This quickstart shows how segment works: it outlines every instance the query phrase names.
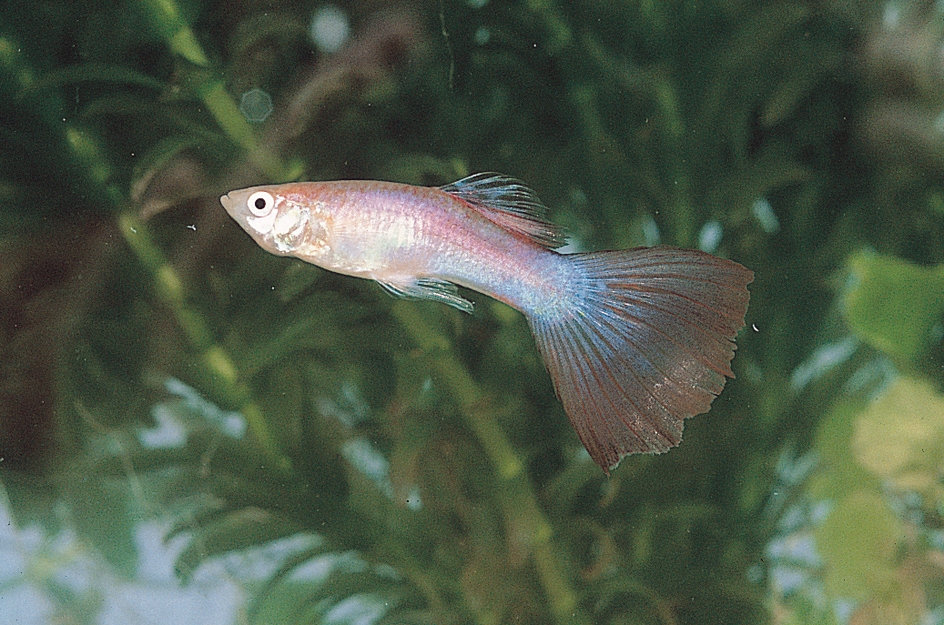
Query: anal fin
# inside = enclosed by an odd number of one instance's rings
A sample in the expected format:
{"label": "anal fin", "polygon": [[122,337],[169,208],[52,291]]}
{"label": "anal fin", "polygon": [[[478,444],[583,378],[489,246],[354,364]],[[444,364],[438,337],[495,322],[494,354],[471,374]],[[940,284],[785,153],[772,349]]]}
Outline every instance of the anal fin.
{"label": "anal fin", "polygon": [[473,303],[459,295],[457,287],[450,282],[433,278],[414,278],[410,281],[396,282],[380,280],[376,280],[385,290],[395,296],[407,299],[424,300],[430,300],[447,304],[464,312],[472,314],[473,310]]}

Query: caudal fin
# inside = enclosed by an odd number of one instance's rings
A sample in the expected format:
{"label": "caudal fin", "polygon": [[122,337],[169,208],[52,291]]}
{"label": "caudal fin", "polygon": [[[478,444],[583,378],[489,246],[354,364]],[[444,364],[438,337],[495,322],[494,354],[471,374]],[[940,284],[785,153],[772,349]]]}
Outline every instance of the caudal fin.
{"label": "caudal fin", "polygon": [[726,376],[734,377],[729,365],[735,351],[734,337],[743,326],[753,273],[736,263],[697,251],[658,247],[572,255],[579,278],[574,285],[572,309],[555,318],[533,317],[528,320],[565,411],[594,461],[609,472],[625,455],[640,452],[662,452],[680,443],[685,418],[708,411],[713,398],[722,391]]}

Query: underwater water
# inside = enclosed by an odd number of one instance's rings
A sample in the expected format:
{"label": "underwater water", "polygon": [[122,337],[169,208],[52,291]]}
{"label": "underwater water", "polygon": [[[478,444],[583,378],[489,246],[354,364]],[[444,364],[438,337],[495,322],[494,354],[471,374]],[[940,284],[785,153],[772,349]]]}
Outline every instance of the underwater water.
{"label": "underwater water", "polygon": [[[0,6],[0,502],[0,623],[658,624],[943,623],[944,572],[944,6],[939,2],[846,2],[419,0],[332,3],[157,1],[65,3],[12,1]],[[750,299],[727,382],[706,412],[684,420],[684,439],[665,453],[628,455],[607,472],[595,463],[572,428],[523,314],[483,293],[459,289],[475,310],[430,301],[393,298],[375,283],[267,252],[224,210],[219,197],[245,187],[294,181],[377,180],[438,187],[477,172],[500,172],[525,182],[569,236],[564,254],[662,245],[701,250],[753,270]],[[704,300],[670,310],[685,325]]]}

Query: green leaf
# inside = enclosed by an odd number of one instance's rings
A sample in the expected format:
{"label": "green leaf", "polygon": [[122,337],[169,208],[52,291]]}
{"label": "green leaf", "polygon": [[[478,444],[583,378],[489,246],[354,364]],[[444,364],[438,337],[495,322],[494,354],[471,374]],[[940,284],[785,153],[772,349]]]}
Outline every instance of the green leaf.
{"label": "green leaf", "polygon": [[[147,190],[161,174],[166,172],[169,165],[173,164],[186,151],[203,145],[204,141],[192,135],[176,134],[161,139],[154,145],[145,150],[136,161],[134,167],[131,194],[135,200],[142,198]],[[197,193],[196,188],[190,194]],[[160,199],[167,200],[166,196]]]}
{"label": "green leaf", "polygon": [[797,109],[802,101],[841,63],[844,57],[840,51],[836,49],[829,48],[824,50],[816,50],[803,59],[807,62],[797,64],[791,67],[793,73],[777,86],[770,98],[764,104],[761,115],[762,124],[766,127],[771,127],[782,122]]}
{"label": "green leaf", "polygon": [[944,272],[941,267],[929,268],[919,266],[897,258],[862,251],[853,255],[847,263],[849,279],[842,296],[845,315],[851,327],[861,339],[895,358],[910,360],[919,357],[926,351],[934,334],[941,330],[944,311]]}
{"label": "green leaf", "polygon": [[72,519],[79,534],[84,540],[93,545],[103,557],[125,575],[132,575],[137,564],[137,552],[133,539],[134,523],[128,504],[130,490],[126,483],[104,479],[99,476],[89,476],[85,472],[69,476],[64,488],[71,508]]}
{"label": "green leaf", "polygon": [[852,449],[853,431],[857,416],[863,408],[862,401],[848,400],[837,403],[821,422],[817,431],[815,448],[819,456],[822,468],[810,477],[809,492],[814,499],[832,500],[839,499],[851,492],[865,488],[870,489],[878,488],[878,482],[856,462]]}
{"label": "green leaf", "polygon": [[318,544],[289,557],[279,566],[271,576],[266,579],[261,587],[250,599],[248,614],[250,622],[256,622],[258,617],[269,601],[276,603],[285,601],[283,587],[290,585],[281,583],[286,580],[301,567],[309,564],[317,558],[325,555],[326,547],[322,541],[318,541]]}
{"label": "green leaf", "polygon": [[110,82],[139,87],[143,87],[160,91],[165,89],[167,85],[161,81],[149,76],[121,66],[98,63],[86,63],[84,64],[67,66],[48,72],[31,84],[29,88],[30,95],[34,92],[61,88],[84,82]]}
{"label": "green leaf", "polygon": [[274,540],[289,536],[301,530],[298,525],[282,517],[258,508],[243,508],[207,526],[196,528],[192,539],[175,563],[175,569],[178,575],[183,581],[187,581],[198,566],[205,560],[233,551],[259,546]]}
{"label": "green leaf", "polygon": [[870,472],[887,481],[897,489],[925,492],[936,491],[940,493],[940,474],[944,453],[944,396],[935,392],[930,383],[899,377],[872,401],[857,420],[853,448],[858,462]]}
{"label": "green leaf", "polygon": [[895,568],[896,551],[902,536],[902,528],[899,520],[889,508],[880,492],[864,489],[853,493],[841,500],[815,532],[818,549],[825,562],[825,583],[828,590],[836,597],[860,599],[893,591],[896,585]]}

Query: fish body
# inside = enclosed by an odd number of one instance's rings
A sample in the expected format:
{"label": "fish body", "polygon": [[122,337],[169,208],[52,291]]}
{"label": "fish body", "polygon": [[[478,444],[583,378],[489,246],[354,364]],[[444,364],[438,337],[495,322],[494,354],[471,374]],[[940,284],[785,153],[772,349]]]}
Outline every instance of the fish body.
{"label": "fish body", "polygon": [[439,188],[374,181],[311,182],[261,186],[234,191],[220,198],[225,209],[267,252],[294,257],[342,274],[373,279],[397,296],[439,301],[471,313],[474,306],[459,294],[456,285],[484,293],[521,311],[527,319],[566,412],[591,457],[607,472],[627,453],[664,451],[680,442],[684,418],[707,411],[713,398],[722,390],[734,352],[734,335],[743,327],[752,273],[739,264],[696,251],[662,247],[566,255],[553,251],[567,240],[561,230],[545,218],[545,209],[533,193],[519,181],[495,174],[478,174]]}
{"label": "fish body", "polygon": [[[338,273],[376,280],[394,293],[421,298],[439,299],[471,313],[472,305],[444,283],[463,286],[489,295],[526,313],[559,299],[573,269],[560,255],[532,240],[527,234],[511,231],[470,206],[468,202],[441,189],[377,181],[330,181],[254,187],[229,194],[220,199],[227,209],[264,249],[273,253],[293,256]],[[248,211],[249,196],[268,193],[274,203],[274,211],[260,218]],[[532,221],[536,225],[558,234],[553,224]]]}

